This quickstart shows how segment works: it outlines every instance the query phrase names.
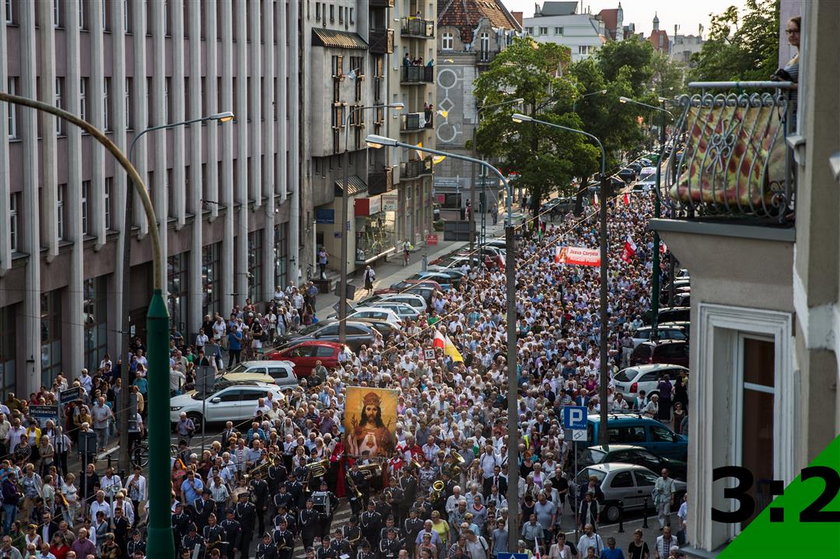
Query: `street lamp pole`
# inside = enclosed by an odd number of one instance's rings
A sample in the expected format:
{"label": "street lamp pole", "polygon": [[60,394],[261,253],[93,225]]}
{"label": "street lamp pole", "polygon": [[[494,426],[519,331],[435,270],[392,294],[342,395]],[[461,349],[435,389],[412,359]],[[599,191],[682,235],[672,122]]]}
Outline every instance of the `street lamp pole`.
{"label": "street lamp pole", "polygon": [[343,167],[344,171],[342,200],[340,218],[340,280],[338,300],[339,308],[338,312],[339,326],[339,343],[346,344],[347,296],[348,272],[347,262],[349,247],[348,233],[350,228],[348,220],[349,208],[349,124],[353,114],[362,111],[383,108],[394,108],[401,111],[404,107],[404,103],[398,102],[390,104],[369,106],[361,106],[351,107],[344,119],[343,124],[345,131],[345,147],[343,155]]}
{"label": "street lamp pole", "polygon": [[[134,195],[128,192],[125,201],[126,206],[123,225],[123,271],[121,280],[122,290],[122,318],[121,331],[124,341],[120,371],[123,388],[120,393],[118,421],[119,435],[119,447],[118,464],[120,469],[127,474],[130,469],[130,450],[128,440],[129,415],[130,409],[134,409],[130,404],[130,363],[128,362],[130,350],[130,322],[129,318],[130,302],[131,231],[134,209]],[[129,146],[128,158],[133,164],[134,158],[134,150],[139,139],[150,132],[184,126],[199,122],[210,121],[226,122],[234,118],[233,112],[224,112],[180,122],[166,124],[147,128],[136,134]],[[157,223],[149,222],[150,228],[156,227]]]}
{"label": "street lamp pole", "polygon": [[[164,559],[174,559],[175,554],[171,522],[170,501],[171,488],[169,454],[169,407],[168,313],[163,298],[161,272],[163,268],[161,246],[157,227],[150,227],[153,270],[153,290],[147,314],[149,379],[148,399],[149,411],[149,500],[150,510],[147,536],[149,556]],[[156,220],[153,205],[140,175],[127,157],[102,131],[73,114],[43,102],[0,92],[0,101],[25,106],[51,114],[81,128],[109,151],[126,171],[135,190],[139,195],[147,218],[152,225]]]}
{"label": "street lamp pole", "polygon": [[[476,202],[475,165],[472,165],[472,181],[470,191],[469,245],[469,252],[472,257],[475,247],[476,234],[475,227]],[[473,127],[472,142],[474,159],[484,159],[479,157],[476,141],[477,131],[479,126],[481,113],[486,110],[505,106],[524,103],[524,98],[517,98],[506,101],[488,105],[484,105],[476,108],[475,126]],[[482,223],[485,223],[487,208],[486,189],[484,173],[481,175],[482,185],[481,189],[484,200],[482,211]],[[479,235],[479,249],[483,246],[486,227],[482,227],[482,235]],[[483,255],[479,254],[479,262],[483,262]]]}
{"label": "street lamp pole", "polygon": [[[581,101],[585,98],[589,96],[596,95],[603,95],[607,93],[607,89],[604,89],[585,94],[581,96],[579,100],[581,100]],[[576,107],[578,100],[573,101],[573,108],[572,112],[576,112]]]}
{"label": "street lamp pole", "polygon": [[[663,108],[638,101],[623,96],[618,99],[622,103],[630,103],[658,111],[661,117],[660,126],[660,152],[656,167],[655,191],[654,204],[654,218],[658,219],[661,215],[660,189],[661,185],[661,167],[664,154],[666,137],[665,128],[665,116],[673,118],[673,114]],[[658,339],[658,322],[659,302],[661,289],[660,280],[660,239],[658,231],[653,230],[653,239],[652,271],[651,318],[651,339]]]}
{"label": "street lamp pole", "polygon": [[516,122],[531,122],[583,135],[595,141],[601,151],[601,179],[600,188],[601,198],[599,211],[600,219],[600,273],[601,277],[599,318],[600,322],[600,366],[599,389],[600,415],[599,444],[606,446],[609,442],[607,436],[608,412],[607,389],[609,383],[608,360],[608,336],[609,332],[608,299],[608,234],[607,221],[608,179],[606,175],[606,154],[602,143],[596,136],[584,131],[537,119],[521,114],[513,114],[512,119]]}
{"label": "street lamp pole", "polygon": [[[518,391],[518,370],[516,360],[517,350],[516,284],[514,228],[511,221],[512,195],[507,179],[497,168],[486,162],[472,157],[404,143],[390,138],[376,135],[368,135],[365,140],[370,147],[395,147],[425,152],[477,164],[497,175],[504,185],[507,195],[507,214],[505,224],[506,254],[506,316],[508,383],[508,485],[507,499],[509,503],[518,504],[519,467],[518,460],[519,433],[517,397]],[[509,541],[514,542],[518,540],[519,528],[519,506],[511,505],[508,512]]]}

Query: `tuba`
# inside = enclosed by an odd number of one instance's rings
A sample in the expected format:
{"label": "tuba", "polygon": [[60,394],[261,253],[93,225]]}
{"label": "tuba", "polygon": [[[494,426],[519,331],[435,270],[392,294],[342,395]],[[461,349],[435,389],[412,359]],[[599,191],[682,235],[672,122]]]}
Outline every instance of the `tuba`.
{"label": "tuba", "polygon": [[452,451],[451,456],[454,460],[456,462],[452,465],[451,470],[453,476],[458,476],[462,472],[462,468],[465,463],[465,459],[456,451]]}
{"label": "tuba", "polygon": [[437,480],[432,484],[432,488],[429,496],[431,501],[436,501],[440,498],[445,487],[445,483],[441,480]]}
{"label": "tuba", "polygon": [[307,473],[307,482],[311,481],[314,478],[318,478],[323,476],[327,473],[329,465],[329,459],[325,459],[309,463],[306,465]]}

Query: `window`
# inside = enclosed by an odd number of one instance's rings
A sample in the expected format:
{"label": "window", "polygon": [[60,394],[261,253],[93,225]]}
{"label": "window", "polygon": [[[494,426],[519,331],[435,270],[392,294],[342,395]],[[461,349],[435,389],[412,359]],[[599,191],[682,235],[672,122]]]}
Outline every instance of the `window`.
{"label": "window", "polygon": [[168,37],[171,33],[170,29],[171,25],[171,15],[170,6],[168,0],[163,0],[164,25],[164,35]]}
{"label": "window", "polygon": [[[62,98],[63,92],[64,78],[58,77],[55,80],[55,95],[54,100],[55,106],[59,108],[63,108]],[[63,135],[63,119],[57,118],[55,119],[56,131],[56,135],[60,136]]]}
{"label": "window", "polygon": [[288,378],[288,371],[284,368],[280,367],[274,368],[276,367],[272,367],[268,369],[268,374],[275,379],[283,379]]}
{"label": "window", "polygon": [[153,105],[152,104],[152,78],[147,76],[146,81],[146,106],[147,110],[146,119],[146,127],[152,126]]}
{"label": "window", "polygon": [[84,307],[84,339],[85,365],[89,371],[96,371],[101,360],[107,352],[107,280],[104,275],[97,278],[85,279],[83,285],[84,297],[83,301]]}
{"label": "window", "polygon": [[81,78],[79,88],[80,86],[80,97],[79,101],[80,105],[79,112],[80,110],[80,118],[83,120],[87,120],[87,102],[86,95],[88,82],[88,78]]}
{"label": "window", "polygon": [[548,35],[548,27],[540,27],[539,29],[540,35]]}
{"label": "window", "polygon": [[320,2],[316,2],[315,9],[315,16],[316,22],[320,22],[321,18],[321,4]]}
{"label": "window", "polygon": [[62,324],[61,299],[59,291],[52,291],[41,294],[41,357],[42,383],[46,386],[51,386],[53,381],[62,370],[61,322]]}
{"label": "window", "polygon": [[13,0],[5,0],[5,19],[6,23],[10,24],[14,23]]}
{"label": "window", "polygon": [[86,22],[85,2],[83,0],[78,2],[78,25],[80,29],[85,30],[87,29]]}
{"label": "window", "polygon": [[110,112],[111,112],[110,102],[111,96],[111,78],[108,77],[104,78],[103,103],[103,129],[107,131],[111,130]]}
{"label": "window", "polygon": [[526,27],[525,30],[527,35],[533,35],[533,27]]}
{"label": "window", "polygon": [[350,24],[354,24],[354,8],[350,7],[349,10],[349,22]]}
{"label": "window", "polygon": [[343,76],[343,56],[332,56],[332,67],[333,77]]}
{"label": "window", "polygon": [[329,6],[330,19],[330,23],[333,23],[334,21],[334,6],[332,5]]}
{"label": "window", "polygon": [[[17,110],[16,105],[7,104],[8,118],[8,139],[12,140],[17,139],[16,116]],[[7,83],[7,90],[9,94],[16,95],[17,87],[17,77],[9,77]]]}
{"label": "window", "polygon": [[658,442],[673,442],[674,440],[673,434],[667,428],[655,426],[651,428],[652,440]]}
{"label": "window", "polygon": [[131,108],[132,78],[125,78],[125,88],[123,94],[124,95],[123,100],[125,116],[125,120],[126,128],[130,130],[133,129],[131,117],[132,115]]}
{"label": "window", "polygon": [[442,33],[442,37],[441,50],[453,50],[454,46],[454,38],[453,33],[449,32]]}
{"label": "window", "polygon": [[554,30],[554,34],[557,35],[563,35],[564,33],[564,28],[562,27],[555,27]]}
{"label": "window", "polygon": [[263,245],[263,238],[262,231],[259,230],[248,233],[248,295],[253,301],[261,300],[263,257],[262,253]]}
{"label": "window", "polygon": [[82,234],[83,236],[88,234],[89,220],[89,207],[91,180],[82,181],[81,197],[82,195],[81,204],[81,210]]}
{"label": "window", "polygon": [[113,177],[107,177],[104,181],[104,222],[105,230],[108,231],[112,230],[113,225],[112,218],[113,213],[112,204]]}
{"label": "window", "polygon": [[130,8],[128,4],[128,0],[122,0],[123,20],[123,26],[124,32],[129,33],[131,32],[131,28],[130,23],[131,22],[130,15]]}
{"label": "window", "polygon": [[219,283],[221,275],[221,243],[216,243],[202,247],[202,290],[203,298],[202,313],[205,315],[211,315],[215,312],[221,310],[220,303],[220,285]]}
{"label": "window", "polygon": [[287,262],[288,256],[288,223],[275,225],[274,232],[274,280],[275,286],[281,288],[287,284],[288,278]]}
{"label": "window", "polygon": [[172,114],[172,109],[170,105],[170,95],[169,95],[171,83],[171,78],[168,77],[164,79],[164,92],[163,107],[164,111],[163,120],[164,124],[169,122],[169,115]]}
{"label": "window", "polygon": [[610,488],[622,488],[633,487],[633,480],[632,475],[630,471],[626,471],[617,473],[610,483]]}
{"label": "window", "polygon": [[170,325],[179,332],[183,333],[185,329],[185,321],[187,318],[187,301],[188,295],[187,291],[188,253],[181,253],[168,257],[167,262],[167,273],[168,303],[170,315]]}
{"label": "window", "polygon": [[657,478],[656,475],[651,472],[637,470],[634,472],[637,486],[643,487],[646,486],[654,486]]}
{"label": "window", "polygon": [[12,193],[10,196],[10,210],[9,214],[10,230],[11,251],[15,253],[18,249],[18,241],[20,233],[20,226],[18,206],[18,201],[19,193]]}
{"label": "window", "polygon": [[343,6],[339,6],[338,14],[339,18],[339,24],[343,24],[344,22],[344,8]]}
{"label": "window", "polygon": [[64,206],[66,190],[66,184],[62,184],[57,186],[57,234],[58,240],[63,240],[65,236],[65,206]]}
{"label": "window", "polygon": [[224,392],[219,395],[218,396],[222,402],[237,402],[241,400],[242,390],[232,389]]}
{"label": "window", "polygon": [[488,60],[489,56],[489,33],[483,32],[480,36],[480,60],[484,61]]}
{"label": "window", "polygon": [[58,28],[62,27],[61,20],[61,4],[62,4],[61,0],[52,0],[52,5],[54,21],[54,27]]}
{"label": "window", "polygon": [[103,31],[110,31],[110,27],[111,3],[109,2],[104,2],[102,6],[101,13],[101,24]]}

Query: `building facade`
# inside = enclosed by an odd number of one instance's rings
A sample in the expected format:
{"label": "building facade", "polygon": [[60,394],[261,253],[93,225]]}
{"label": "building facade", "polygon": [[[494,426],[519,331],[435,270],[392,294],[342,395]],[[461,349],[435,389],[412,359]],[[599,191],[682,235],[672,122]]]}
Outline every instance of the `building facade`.
{"label": "building facade", "polygon": [[[303,106],[304,194],[303,207],[312,207],[312,212],[304,216],[304,252],[311,256],[322,246],[327,252],[331,269],[340,270],[342,236],[341,215],[346,210],[347,268],[351,272],[394,253],[404,239],[417,244],[431,227],[431,159],[401,150],[369,150],[363,138],[368,134],[379,134],[433,147],[435,2],[380,0],[316,2],[303,18],[304,98],[310,101]],[[403,103],[403,110],[386,106]]]}
{"label": "building facade", "polygon": [[[300,118],[298,35],[299,2],[288,0],[178,0],[154,1],[8,0],[0,33],[0,84],[6,91],[62,107],[99,127],[124,153],[143,130],[231,110],[236,115],[232,123],[202,122],[144,134],[130,155],[150,191],[158,223],[148,223],[137,202],[129,222],[130,264],[123,266],[127,196],[127,177],[109,154],[78,128],[22,107],[0,104],[0,214],[0,377],[3,389],[28,395],[63,372],[74,377],[83,366],[94,370],[105,353],[116,355],[123,344],[122,308],[129,310],[131,334],[143,336],[153,277],[148,227],[158,227],[166,258],[162,277],[173,328],[191,340],[206,314],[225,313],[248,297],[260,302],[271,298],[276,286],[298,281],[300,238],[299,140]],[[130,277],[128,292],[123,292],[122,277]]]}
{"label": "building facade", "polygon": [[[652,225],[691,274],[691,381],[689,388],[693,419],[689,431],[689,546],[680,548],[691,557],[715,557],[773,498],[766,480],[790,481],[840,433],[840,398],[836,387],[840,363],[840,256],[840,225],[838,221],[840,166],[840,128],[822,125],[826,116],[840,114],[840,63],[835,55],[840,46],[837,7],[828,0],[801,3],[801,54],[797,103],[789,103],[783,90],[746,91],[762,95],[769,115],[786,115],[772,150],[742,159],[742,163],[762,170],[769,182],[749,185],[740,178],[714,179],[715,164],[694,175],[696,203],[669,201],[669,219],[655,220]],[[755,514],[745,523],[729,524],[712,521],[708,511],[713,507],[728,512],[739,505],[722,497],[729,480],[713,480],[713,468],[730,465],[748,468],[757,482],[748,494],[757,503]],[[766,140],[753,131],[731,127],[732,136],[719,140],[753,144]],[[703,185],[715,185],[717,193],[703,203]],[[750,190],[752,196],[733,198],[731,194]],[[792,15],[789,4],[782,1],[782,14]],[[756,106],[739,109],[749,118],[748,111],[763,110]],[[700,94],[716,95],[718,90],[697,90]],[[696,157],[687,146],[686,161]],[[670,179],[667,188],[680,188]]]}
{"label": "building facade", "polygon": [[[437,144],[441,149],[470,156],[475,154],[465,147],[473,138],[478,125],[479,105],[473,94],[473,83],[482,71],[488,68],[494,57],[510,43],[514,37],[521,33],[521,24],[499,1],[487,2],[463,2],[439,1],[437,49],[438,53],[437,78],[437,90],[438,108],[446,114],[435,128]],[[470,199],[472,186],[478,182],[475,166],[462,161],[447,159],[436,166],[434,190],[436,203],[440,205],[442,218],[460,219],[462,210]],[[487,192],[487,212],[494,204],[498,207],[498,180],[488,180],[487,186],[496,186]]]}

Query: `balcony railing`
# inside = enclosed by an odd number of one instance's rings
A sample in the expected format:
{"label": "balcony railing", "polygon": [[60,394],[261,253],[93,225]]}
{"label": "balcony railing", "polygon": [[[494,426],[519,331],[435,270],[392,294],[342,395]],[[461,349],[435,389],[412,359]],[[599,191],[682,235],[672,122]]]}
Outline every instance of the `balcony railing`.
{"label": "balcony railing", "polygon": [[425,39],[434,37],[434,21],[417,18],[401,18],[401,36],[409,38],[423,38]]}
{"label": "balcony railing", "polygon": [[372,54],[392,54],[394,50],[394,29],[383,29],[381,30],[371,30],[369,38],[369,49]]}
{"label": "balcony railing", "polygon": [[404,65],[401,70],[401,84],[417,84],[434,83],[434,72],[435,68],[431,66],[412,66]]}
{"label": "balcony railing", "polygon": [[368,172],[368,191],[370,195],[375,195],[387,192],[393,189],[393,170],[390,166],[386,166],[374,171]]}
{"label": "balcony railing", "polygon": [[370,0],[369,5],[370,7],[379,8],[394,8],[394,0]]}
{"label": "balcony railing", "polygon": [[760,223],[792,221],[794,213],[795,186],[791,152],[786,144],[785,137],[795,115],[795,105],[790,99],[786,82],[716,82],[712,83],[693,83],[688,86],[700,90],[699,94],[681,96],[678,103],[680,109],[672,136],[676,141],[665,147],[671,150],[662,169],[662,189],[658,194],[663,201],[663,216],[674,218],[737,218]]}
{"label": "balcony railing", "polygon": [[432,174],[432,168],[433,164],[431,155],[419,160],[412,160],[400,163],[400,179],[403,180],[413,179]]}
{"label": "balcony railing", "polygon": [[433,128],[431,111],[427,112],[408,113],[401,115],[401,132],[409,132],[420,131]]}

